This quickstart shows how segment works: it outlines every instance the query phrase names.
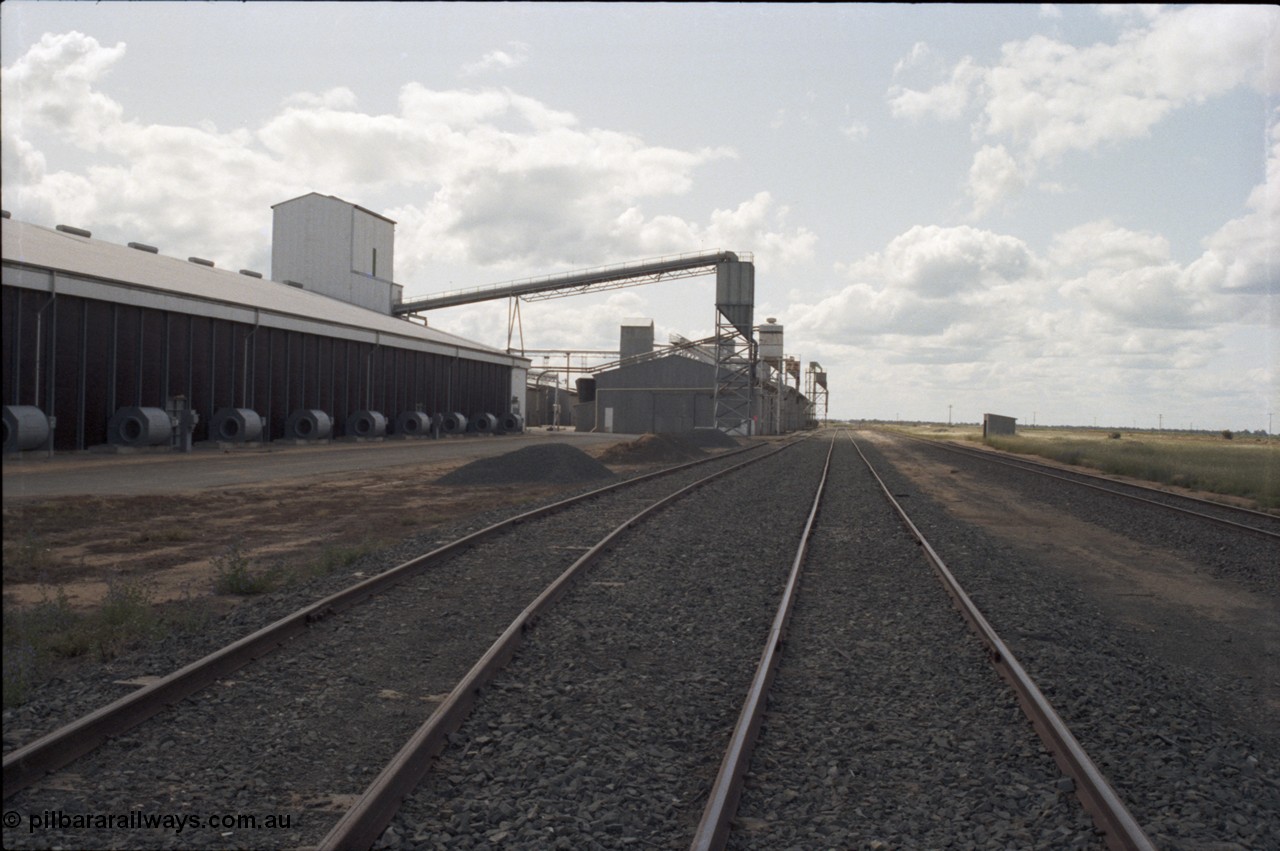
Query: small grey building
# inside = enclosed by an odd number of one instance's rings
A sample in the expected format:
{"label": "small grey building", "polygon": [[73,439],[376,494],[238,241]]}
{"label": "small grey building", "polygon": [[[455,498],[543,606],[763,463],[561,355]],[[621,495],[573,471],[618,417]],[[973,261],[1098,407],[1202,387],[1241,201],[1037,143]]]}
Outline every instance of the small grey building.
{"label": "small grey building", "polygon": [[983,417],[983,437],[1002,435],[1016,435],[1016,418],[987,413]]}
{"label": "small grey building", "polygon": [[614,369],[597,373],[592,379],[579,379],[579,401],[574,407],[573,419],[576,430],[632,434],[686,432],[699,428],[715,428],[714,403],[716,366],[695,350],[679,350],[634,360]]}

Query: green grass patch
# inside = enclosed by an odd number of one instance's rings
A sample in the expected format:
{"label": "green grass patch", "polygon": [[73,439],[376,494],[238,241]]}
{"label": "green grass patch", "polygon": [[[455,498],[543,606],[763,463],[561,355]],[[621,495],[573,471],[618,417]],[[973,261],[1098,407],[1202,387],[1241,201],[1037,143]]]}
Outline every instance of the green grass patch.
{"label": "green grass patch", "polygon": [[331,574],[339,570],[348,568],[361,558],[375,551],[377,547],[371,542],[363,542],[355,545],[332,545],[323,549],[313,563],[313,572],[322,576]]}
{"label": "green grass patch", "polygon": [[1009,437],[991,437],[985,442],[995,448],[1020,454],[1035,455],[1068,464],[1088,467],[1111,474],[1253,500],[1264,510],[1280,508],[1280,443],[1226,439],[1219,435],[1168,437],[1100,432],[1058,432],[1048,430]]}
{"label": "green grass patch", "polygon": [[265,569],[255,568],[249,558],[245,556],[238,543],[232,543],[222,555],[215,557],[212,561],[214,572],[214,590],[216,594],[249,596],[266,593],[278,586],[282,580],[280,569]]}
{"label": "green grass patch", "polygon": [[131,647],[163,633],[165,629],[155,607],[150,590],[140,582],[121,580],[111,582],[101,603],[91,611],[74,610],[61,588],[51,594],[47,590],[40,602],[25,608],[5,607],[3,633],[3,705],[8,708],[25,702],[32,688],[47,679],[59,661],[85,657],[101,661],[110,660]]}

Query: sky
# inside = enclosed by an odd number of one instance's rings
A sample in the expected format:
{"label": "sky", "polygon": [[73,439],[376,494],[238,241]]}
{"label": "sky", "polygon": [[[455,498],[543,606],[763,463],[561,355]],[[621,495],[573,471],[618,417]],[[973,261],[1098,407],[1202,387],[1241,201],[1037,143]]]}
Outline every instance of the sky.
{"label": "sky", "polygon": [[[1268,6],[520,3],[144,3],[8,0],[0,5],[0,200],[16,220],[87,228],[104,241],[150,243],[169,256],[211,258],[220,268],[270,270],[271,206],[310,192],[336,196],[396,220],[395,277],[409,297],[583,268],[695,251],[730,250],[754,257],[757,323],[773,316],[785,329],[786,352],[828,372],[829,417],[974,422],[989,411],[1039,425],[1259,430],[1280,424],[1280,10]],[[657,338],[710,336],[715,326],[713,275],[522,305],[525,349],[617,349],[620,323],[652,319]],[[502,300],[430,313],[431,325],[501,349],[508,344],[508,304]]]}

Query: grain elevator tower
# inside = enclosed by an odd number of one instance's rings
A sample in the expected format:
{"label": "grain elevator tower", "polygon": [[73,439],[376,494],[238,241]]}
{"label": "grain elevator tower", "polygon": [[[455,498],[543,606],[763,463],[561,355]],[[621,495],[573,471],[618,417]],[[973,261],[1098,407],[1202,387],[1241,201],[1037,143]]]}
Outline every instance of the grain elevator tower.
{"label": "grain elevator tower", "polygon": [[364,208],[332,196],[310,193],[273,206],[272,280],[299,285],[305,289],[385,314],[390,314],[394,305],[400,302],[402,287],[394,283],[394,221]]}

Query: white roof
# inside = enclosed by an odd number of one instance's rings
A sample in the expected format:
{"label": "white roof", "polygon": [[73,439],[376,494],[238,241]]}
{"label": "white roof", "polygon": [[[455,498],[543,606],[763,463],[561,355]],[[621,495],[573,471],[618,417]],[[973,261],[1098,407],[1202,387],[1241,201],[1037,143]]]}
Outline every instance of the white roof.
{"label": "white roof", "polygon": [[344,205],[356,209],[394,225],[396,222],[379,213],[337,197],[332,195],[325,195],[315,192],[311,192],[292,199],[272,205],[272,209],[314,197],[320,199],[324,199]]}
{"label": "white roof", "polygon": [[[281,283],[5,218],[1,219],[4,284],[86,297],[302,331],[343,338],[373,341],[395,346],[526,367],[529,360],[442,331]],[[47,271],[57,273],[50,281]]]}

